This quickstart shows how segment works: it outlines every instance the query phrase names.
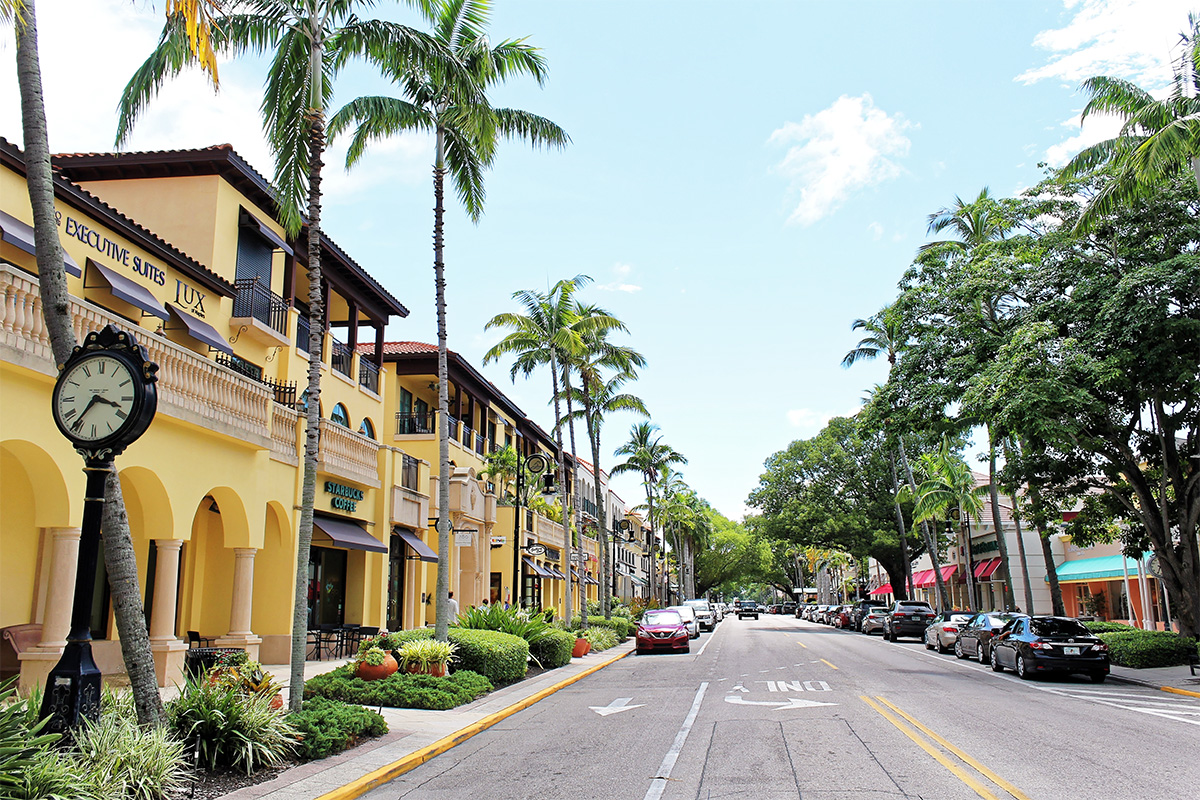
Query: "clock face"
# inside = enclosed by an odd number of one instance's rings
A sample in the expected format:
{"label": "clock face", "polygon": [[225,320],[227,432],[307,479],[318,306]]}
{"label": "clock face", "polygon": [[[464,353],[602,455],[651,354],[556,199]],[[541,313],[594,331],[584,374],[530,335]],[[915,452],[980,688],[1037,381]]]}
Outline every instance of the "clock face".
{"label": "clock face", "polygon": [[90,443],[106,440],[118,433],[128,424],[134,409],[138,379],[124,361],[111,355],[99,354],[83,359],[71,366],[59,379],[54,400],[54,412],[60,425],[70,438],[80,442]]}

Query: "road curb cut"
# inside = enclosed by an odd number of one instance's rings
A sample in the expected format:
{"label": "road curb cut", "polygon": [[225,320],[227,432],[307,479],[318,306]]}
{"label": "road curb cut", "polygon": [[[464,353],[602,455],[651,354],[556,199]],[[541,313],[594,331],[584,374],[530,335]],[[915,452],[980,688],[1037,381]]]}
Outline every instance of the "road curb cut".
{"label": "road curb cut", "polygon": [[504,709],[498,711],[396,761],[379,768],[343,786],[319,796],[317,800],[353,800],[428,761],[525,708],[631,654],[634,649],[630,649],[523,699]]}

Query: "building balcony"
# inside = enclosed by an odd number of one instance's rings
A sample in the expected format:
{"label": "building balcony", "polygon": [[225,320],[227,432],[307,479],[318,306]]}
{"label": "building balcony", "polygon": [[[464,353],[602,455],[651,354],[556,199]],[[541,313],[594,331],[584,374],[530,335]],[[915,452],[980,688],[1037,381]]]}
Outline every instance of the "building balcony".
{"label": "building balcony", "polygon": [[290,344],[287,338],[287,328],[289,308],[286,302],[280,297],[271,292],[269,288],[257,278],[235,280],[236,292],[231,325],[239,328],[238,336],[244,334],[270,346]]}
{"label": "building balcony", "polygon": [[380,488],[378,458],[380,445],[377,441],[323,418],[320,422],[318,469],[326,473],[375,488]]}

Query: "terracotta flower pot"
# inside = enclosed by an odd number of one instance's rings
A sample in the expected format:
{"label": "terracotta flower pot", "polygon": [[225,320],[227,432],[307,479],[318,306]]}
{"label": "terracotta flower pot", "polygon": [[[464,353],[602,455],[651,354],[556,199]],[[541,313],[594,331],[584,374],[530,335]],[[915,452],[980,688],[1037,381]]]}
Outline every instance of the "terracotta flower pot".
{"label": "terracotta flower pot", "polygon": [[283,699],[281,693],[276,693],[272,698],[270,704],[270,708],[273,710],[280,710],[283,706]]}
{"label": "terracotta flower pot", "polygon": [[368,681],[381,679],[389,676],[398,670],[398,665],[395,659],[389,654],[385,654],[385,658],[383,663],[379,665],[370,665],[364,661],[359,663],[356,674],[360,679]]}
{"label": "terracotta flower pot", "polygon": [[444,677],[447,673],[447,665],[444,663],[433,663],[425,666],[415,663],[408,665],[407,671],[411,674],[427,674],[436,677]]}
{"label": "terracotta flower pot", "polygon": [[588,654],[591,648],[591,644],[586,638],[578,637],[572,651],[572,656],[577,658]]}

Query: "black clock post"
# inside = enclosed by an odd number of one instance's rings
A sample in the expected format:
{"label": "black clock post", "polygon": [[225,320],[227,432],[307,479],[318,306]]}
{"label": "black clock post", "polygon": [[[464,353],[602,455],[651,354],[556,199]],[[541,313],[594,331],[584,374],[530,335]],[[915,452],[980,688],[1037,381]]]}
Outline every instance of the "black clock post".
{"label": "black clock post", "polygon": [[146,431],[157,408],[156,375],[158,368],[132,334],[110,324],[100,331],[89,333],[82,345],[76,347],[60,371],[53,393],[52,410],[57,427],[84,458],[86,479],[85,499],[70,630],[63,655],[48,677],[40,714],[51,718],[46,731],[64,733],[79,726],[82,718],[100,719],[101,675],[91,653],[91,620],[107,475],[113,471],[115,457]]}

